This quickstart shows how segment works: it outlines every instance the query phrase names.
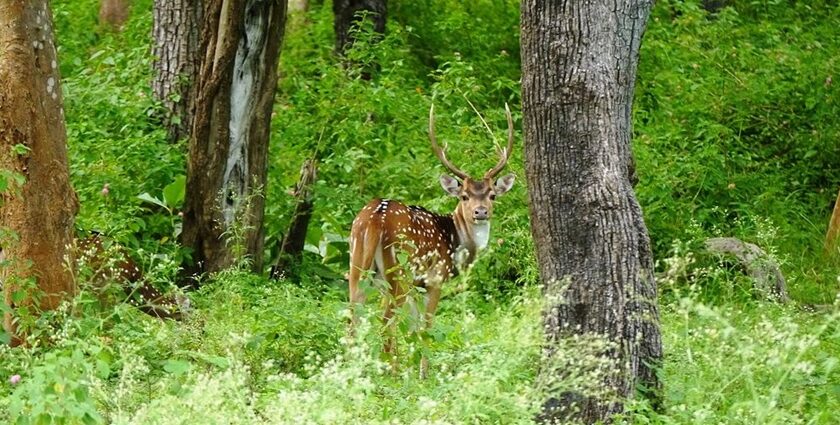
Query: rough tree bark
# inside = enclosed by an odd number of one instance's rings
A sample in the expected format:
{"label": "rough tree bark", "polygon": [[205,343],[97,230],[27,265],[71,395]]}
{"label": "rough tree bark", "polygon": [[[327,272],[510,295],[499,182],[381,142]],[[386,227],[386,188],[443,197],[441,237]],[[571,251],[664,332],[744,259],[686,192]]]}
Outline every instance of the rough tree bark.
{"label": "rough tree bark", "polygon": [[100,25],[116,31],[120,31],[129,17],[130,0],[101,0],[99,15],[99,21]]}
{"label": "rough tree bark", "polygon": [[[0,3],[0,168],[24,176],[25,182],[19,189],[10,189],[3,192],[0,204],[0,224],[5,265],[0,268],[0,279],[4,287],[5,303],[17,314],[36,305],[41,309],[55,309],[65,297],[73,294],[75,288],[71,273],[65,266],[65,256],[72,241],[74,218],[78,208],[77,198],[70,185],[66,145],[66,134],[52,17],[47,0],[6,0]],[[4,315],[4,327],[12,337],[12,345],[20,344],[22,335],[18,335],[13,313]],[[28,284],[30,278],[35,278],[35,288]],[[15,237],[9,237],[8,231],[14,232]]]}
{"label": "rough tree bark", "polygon": [[196,79],[201,57],[199,53],[199,27],[202,21],[202,0],[155,0],[153,11],[153,30],[154,42],[153,47],[155,76],[152,82],[152,88],[156,99],[163,103],[168,115],[164,119],[171,141],[175,142],[189,136],[193,121],[194,83]]}
{"label": "rough tree bark", "polygon": [[655,395],[660,387],[654,369],[661,359],[661,347],[650,241],[631,183],[631,108],[640,44],[651,5],[651,0],[624,0],[609,2],[524,0],[521,5],[522,87],[526,171],[529,187],[532,226],[540,272],[548,304],[543,317],[546,339],[545,362],[541,372],[545,378],[562,378],[564,371],[551,368],[555,342],[571,334],[596,334],[616,343],[618,348],[603,353],[615,360],[616,369],[609,371],[604,383],[618,397],[608,400],[567,393],[549,394],[539,419],[548,422],[571,417],[589,423],[607,419],[624,408],[622,400],[631,396],[640,384]]}
{"label": "rough tree bark", "polygon": [[261,270],[264,244],[264,199],[259,191],[264,188],[266,180],[266,160],[270,131],[270,122],[277,77],[277,65],[284,28],[287,4],[285,0],[209,0],[204,12],[205,19],[200,51],[204,54],[197,83],[194,124],[190,137],[182,244],[193,249],[194,266],[188,272],[214,272],[231,265],[235,256],[231,246],[226,243],[234,229],[243,229],[242,239],[237,242],[251,258],[254,270]]}
{"label": "rough tree bark", "polygon": [[340,55],[343,55],[346,49],[351,46],[355,40],[351,30],[359,24],[357,13],[362,12],[368,12],[367,19],[372,20],[374,31],[380,34],[384,33],[385,29],[387,8],[387,0],[334,0],[333,4],[334,18],[334,27],[336,39],[335,51]]}

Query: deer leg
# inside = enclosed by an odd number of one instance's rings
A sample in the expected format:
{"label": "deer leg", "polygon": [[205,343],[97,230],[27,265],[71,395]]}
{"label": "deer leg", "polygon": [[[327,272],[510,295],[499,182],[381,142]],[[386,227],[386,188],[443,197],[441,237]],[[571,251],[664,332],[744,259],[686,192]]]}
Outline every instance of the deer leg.
{"label": "deer leg", "polygon": [[392,289],[384,301],[385,305],[383,316],[383,323],[385,327],[385,338],[383,350],[391,362],[392,372],[396,373],[399,367],[397,343],[396,341],[397,335],[397,322],[396,311],[400,309],[405,302],[407,294],[403,287],[401,281],[395,279],[389,282]]}
{"label": "deer leg", "polygon": [[400,266],[397,262],[393,246],[382,251],[383,264],[385,271],[385,278],[390,286],[388,293],[383,298],[384,307],[383,320],[386,333],[383,350],[390,359],[393,374],[397,372],[399,366],[397,344],[396,340],[397,334],[397,319],[395,316],[395,312],[400,309],[405,302],[407,296],[406,285],[404,279],[404,275]]}
{"label": "deer leg", "polygon": [[[425,334],[431,327],[441,294],[441,286],[439,282],[435,284],[431,284],[427,286],[426,303],[424,317],[424,329],[421,331]],[[428,375],[428,359],[425,354],[421,357],[420,372],[421,379],[425,379]]]}
{"label": "deer leg", "polygon": [[357,308],[365,302],[365,294],[359,284],[363,274],[371,269],[379,243],[378,235],[373,234],[376,232],[365,231],[364,234],[353,234],[350,258],[350,269],[348,273],[349,293],[349,297],[351,312],[350,334],[353,335],[353,329],[357,321]]}

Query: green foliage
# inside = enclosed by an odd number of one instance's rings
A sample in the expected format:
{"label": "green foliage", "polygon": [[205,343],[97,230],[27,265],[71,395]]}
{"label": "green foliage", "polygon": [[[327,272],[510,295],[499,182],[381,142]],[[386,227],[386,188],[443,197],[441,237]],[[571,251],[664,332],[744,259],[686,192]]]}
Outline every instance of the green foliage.
{"label": "green foliage", "polygon": [[[517,65],[505,75],[482,73],[483,67],[497,60],[501,50],[483,51],[468,62],[458,53],[445,47],[431,53],[442,58],[440,69],[427,66],[412,43],[419,38],[412,23],[417,19],[432,22],[437,15],[429,8],[422,13],[403,5],[395,7],[385,37],[374,44],[363,43],[374,37],[362,37],[347,54],[356,63],[379,63],[370,80],[363,80],[358,67],[338,67],[332,52],[332,13],[330,7],[315,7],[305,16],[292,16],[281,62],[281,79],[273,128],[284,143],[270,164],[266,209],[267,248],[273,253],[278,249],[279,235],[286,231],[295,200],[286,191],[296,182],[298,167],[305,159],[314,156],[320,157],[318,180],[314,187],[315,210],[309,234],[323,235],[322,241],[329,242],[331,235],[347,236],[354,214],[373,197],[388,197],[425,205],[444,212],[453,208],[436,183],[440,168],[427,140],[428,112],[432,100],[436,105],[439,137],[450,143],[449,157],[472,173],[482,173],[494,165],[498,159],[493,142],[501,143],[505,138],[504,103],[518,104]],[[497,228],[511,230],[527,223],[523,185],[499,202],[498,217],[505,217]],[[502,36],[516,46],[515,16],[508,32],[497,34],[494,19],[474,24],[476,41],[482,37],[488,42]],[[469,105],[469,100],[485,115],[494,133],[492,138]],[[501,20],[515,12],[515,7],[502,10],[482,9]],[[523,179],[521,163],[516,154],[510,162],[512,171]],[[322,242],[308,241],[312,247],[319,247]],[[501,11],[506,17],[496,16]]]}
{"label": "green foliage", "polygon": [[10,422],[18,425],[63,423],[104,424],[102,416],[98,413],[94,400],[91,396],[89,388],[90,384],[88,376],[93,375],[93,365],[86,360],[82,351],[77,349],[66,352],[58,350],[45,354],[40,364],[32,367],[27,375],[9,397]]}
{"label": "green foliage", "polygon": [[138,195],[138,198],[143,201],[161,207],[171,214],[182,204],[185,194],[186,176],[180,175],[175,177],[174,181],[163,188],[162,195],[160,198],[153,196],[146,192]]}
{"label": "green foliage", "polygon": [[180,202],[177,193],[171,199],[165,198],[165,211],[150,209],[140,196],[145,193],[159,194],[185,173],[184,147],[179,144],[170,144],[159,121],[158,106],[151,96],[150,82],[152,77],[150,40],[151,24],[149,13],[152,1],[145,0],[132,3],[133,14],[122,33],[99,33],[95,24],[98,1],[72,2],[58,2],[54,5],[65,105],[72,184],[78,196],[81,208],[76,221],[79,228],[85,231],[97,230],[133,248],[141,247],[152,252],[172,252],[175,246],[170,244],[178,222],[172,216],[172,208]]}
{"label": "green foliage", "polygon": [[[25,176],[12,170],[0,169],[0,194],[5,195],[10,192],[14,196],[18,196],[20,192],[20,188],[25,182]],[[16,144],[11,147],[12,154],[18,156],[26,156],[31,149],[23,144]]]}
{"label": "green foliage", "polygon": [[627,422],[634,423],[688,424],[709,423],[754,424],[830,424],[836,421],[836,412],[840,405],[840,371],[836,354],[840,337],[837,303],[832,314],[803,314],[792,308],[766,305],[748,309],[731,306],[710,306],[690,297],[684,297],[664,308],[662,320],[666,325],[663,342],[668,349],[663,375],[666,379],[668,410],[664,413],[652,412],[644,402],[638,404],[636,416],[629,416]]}
{"label": "green foliage", "polygon": [[838,268],[827,268],[821,258],[823,230],[840,181],[840,146],[835,142],[840,135],[838,85],[831,81],[837,65],[838,38],[834,36],[840,17],[840,9],[834,3],[740,2],[711,16],[695,2],[663,1],[654,9],[642,47],[634,115],[637,167],[641,180],[637,188],[658,257],[666,256],[673,239],[690,240],[688,222],[695,221],[708,233],[733,235],[755,232],[747,225],[756,217],[763,217],[778,228],[779,240],[775,242],[782,254],[790,257],[791,265],[804,271],[819,270],[802,283],[794,281],[791,287],[793,293],[812,302],[832,302],[834,290],[815,290],[814,278],[821,280],[817,286],[828,289]]}
{"label": "green foliage", "polygon": [[[334,56],[331,5],[312,3],[310,12],[290,16],[281,57],[281,78],[276,98],[266,198],[267,258],[274,258],[297,199],[289,195],[302,161],[317,156],[320,165],[313,191],[315,210],[307,236],[305,256],[293,280],[270,281],[246,272],[246,262],[207,278],[192,296],[193,313],[182,322],[160,321],[144,315],[120,299],[102,303],[100,291],[121,293],[111,282],[94,282],[96,271],[79,264],[80,293],[60,310],[44,315],[24,306],[17,313],[30,332],[29,348],[0,347],[0,423],[530,423],[547,391],[574,390],[597,393],[604,364],[598,338],[562,341],[556,362],[570,373],[557,381],[538,378],[542,344],[539,322],[542,310],[524,180],[519,89],[518,2],[427,0],[390,4],[387,34],[381,39],[363,27],[345,66]],[[838,185],[838,92],[831,76],[837,66],[839,8],[831,2],[739,2],[714,14],[704,12],[697,1],[657,1],[642,47],[634,115],[634,145],[640,182],[636,188],[651,233],[662,297],[664,411],[655,411],[641,399],[619,420],[625,423],[831,423],[840,408],[836,288],[840,265],[822,255],[823,227]],[[101,231],[129,249],[151,282],[162,287],[173,284],[185,252],[175,244],[184,194],[184,144],[168,144],[151,91],[151,0],[132,1],[132,16],[122,33],[100,33],[96,27],[97,0],[53,1],[62,73],[72,179],[80,200],[79,229]],[[471,173],[482,173],[498,160],[493,147],[505,139],[504,102],[512,105],[518,143],[508,167],[518,178],[513,190],[495,204],[492,241],[473,268],[445,286],[434,328],[427,334],[415,332],[418,321],[407,306],[398,313],[401,369],[394,375],[380,356],[382,340],[375,281],[355,339],[347,335],[346,273],[349,226],[356,212],[373,197],[391,197],[446,213],[456,205],[436,184],[441,168],[426,139],[429,105],[436,104],[438,138],[449,145],[448,157]],[[731,235],[759,245],[780,262],[795,302],[817,305],[815,312],[762,302],[739,266],[701,253],[704,238]],[[428,381],[417,378],[419,353],[429,354],[432,374]],[[2,171],[0,178],[10,189],[17,177]]]}

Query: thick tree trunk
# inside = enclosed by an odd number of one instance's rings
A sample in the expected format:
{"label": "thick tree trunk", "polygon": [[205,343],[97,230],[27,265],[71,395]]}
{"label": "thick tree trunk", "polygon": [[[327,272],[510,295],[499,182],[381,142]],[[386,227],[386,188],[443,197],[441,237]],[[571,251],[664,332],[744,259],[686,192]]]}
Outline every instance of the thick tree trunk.
{"label": "thick tree trunk", "polygon": [[622,399],[632,396],[638,384],[654,392],[660,387],[653,368],[661,361],[661,346],[650,243],[642,213],[631,184],[631,108],[641,38],[651,6],[650,0],[623,0],[616,3],[525,0],[521,7],[523,125],[526,143],[526,171],[530,193],[532,229],[540,271],[548,304],[544,314],[547,359],[541,372],[546,380],[563,378],[564,371],[551,367],[555,341],[572,334],[597,334],[615,343],[617,348],[604,353],[615,361],[604,382],[617,398],[607,400],[576,394],[549,394],[540,418],[545,421],[574,417],[588,423],[603,420],[622,410]]}
{"label": "thick tree trunk", "polygon": [[189,136],[193,121],[193,111],[194,87],[201,57],[199,53],[199,27],[202,21],[202,0],[155,0],[153,12],[153,30],[154,42],[153,47],[155,76],[152,85],[154,95],[164,106],[168,114],[164,119],[171,141],[175,142]]}
{"label": "thick tree trunk", "polygon": [[[71,270],[66,268],[65,257],[72,240],[74,218],[78,208],[78,201],[70,185],[66,145],[66,134],[52,17],[47,0],[6,0],[0,3],[0,168],[24,177],[26,182],[20,187],[7,180],[11,187],[3,192],[0,204],[3,256],[7,263],[0,269],[0,279],[4,287],[5,302],[15,314],[31,310],[37,295],[38,307],[42,309],[55,309],[65,297],[73,294],[75,288]],[[20,343],[13,314],[4,315],[4,327],[12,337],[12,344]],[[30,286],[30,278],[35,278],[35,287]]]}
{"label": "thick tree trunk", "polygon": [[261,270],[264,241],[263,219],[265,202],[262,194],[266,181],[266,160],[270,131],[270,122],[277,77],[277,67],[286,14],[286,0],[210,0],[204,14],[205,18],[200,51],[204,54],[198,78],[194,125],[190,138],[182,244],[193,249],[194,272],[213,272],[232,265],[239,247],[251,258],[254,270]]}
{"label": "thick tree trunk", "polygon": [[355,40],[351,31],[359,25],[358,12],[367,12],[366,18],[372,21],[374,31],[380,34],[384,33],[386,21],[387,4],[386,0],[334,0],[333,4],[334,18],[334,27],[336,39],[335,49],[338,54],[343,55],[346,49],[350,47]]}
{"label": "thick tree trunk", "polygon": [[99,15],[99,22],[101,26],[117,31],[120,31],[129,17],[130,0],[101,0]]}

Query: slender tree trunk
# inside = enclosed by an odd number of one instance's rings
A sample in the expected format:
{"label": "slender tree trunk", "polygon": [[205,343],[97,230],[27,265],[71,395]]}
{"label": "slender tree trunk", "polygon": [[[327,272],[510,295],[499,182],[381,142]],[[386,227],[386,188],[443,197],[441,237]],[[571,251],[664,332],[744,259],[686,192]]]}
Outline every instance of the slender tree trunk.
{"label": "slender tree trunk", "polygon": [[288,230],[282,239],[280,245],[280,250],[269,273],[273,279],[278,279],[284,276],[289,276],[291,269],[301,261],[308,227],[314,208],[314,202],[311,187],[317,176],[317,162],[313,159],[307,159],[301,168],[299,181],[294,192],[297,202]]}
{"label": "slender tree trunk", "polygon": [[351,31],[359,25],[358,12],[367,12],[367,19],[372,20],[374,31],[382,35],[385,30],[387,6],[386,0],[334,0],[333,4],[334,18],[334,26],[336,41],[335,49],[338,54],[343,55],[346,49],[352,45],[355,40]]}
{"label": "slender tree trunk", "polygon": [[99,21],[100,25],[116,31],[120,31],[129,17],[130,7],[130,0],[101,0],[99,15]]}
{"label": "slender tree trunk", "polygon": [[[277,77],[277,67],[286,14],[286,0],[209,0],[204,13],[205,18],[200,51],[204,54],[197,82],[194,125],[190,137],[182,244],[193,249],[194,272],[213,272],[230,266],[236,258],[235,248],[239,247],[251,258],[254,270],[262,270],[264,238],[263,220],[264,200],[262,194],[266,181],[266,160],[270,131],[270,122]],[[233,245],[226,243],[234,238]]]}
{"label": "slender tree trunk", "polygon": [[526,142],[526,172],[530,190],[531,219],[537,257],[548,305],[543,316],[546,336],[546,360],[541,375],[562,379],[564,371],[551,368],[554,343],[571,334],[599,334],[617,345],[606,353],[616,363],[603,382],[618,398],[607,400],[575,394],[548,394],[540,419],[547,422],[573,417],[590,424],[623,410],[622,399],[633,396],[638,384],[656,392],[660,388],[654,369],[662,356],[649,236],[631,184],[631,109],[640,43],[652,2],[648,0],[622,0],[617,2],[555,1],[524,0],[521,9],[523,124]]}
{"label": "slender tree trunk", "polygon": [[20,343],[22,335],[18,335],[14,315],[34,314],[31,308],[53,309],[76,290],[71,271],[66,267],[65,256],[72,241],[74,218],[78,208],[78,201],[70,185],[66,145],[66,134],[52,17],[47,0],[4,0],[0,5],[0,168],[26,178],[21,187],[7,180],[11,187],[4,191],[0,203],[0,225],[5,266],[0,267],[0,279],[3,283],[5,302],[13,312],[4,314],[4,327],[12,337],[12,345]]}
{"label": "slender tree trunk", "polygon": [[189,136],[193,121],[193,111],[194,87],[201,57],[199,50],[200,25],[202,21],[202,0],[155,0],[153,11],[153,30],[154,42],[153,47],[155,76],[152,85],[153,92],[156,98],[163,103],[168,115],[164,119],[171,141],[175,142]]}

